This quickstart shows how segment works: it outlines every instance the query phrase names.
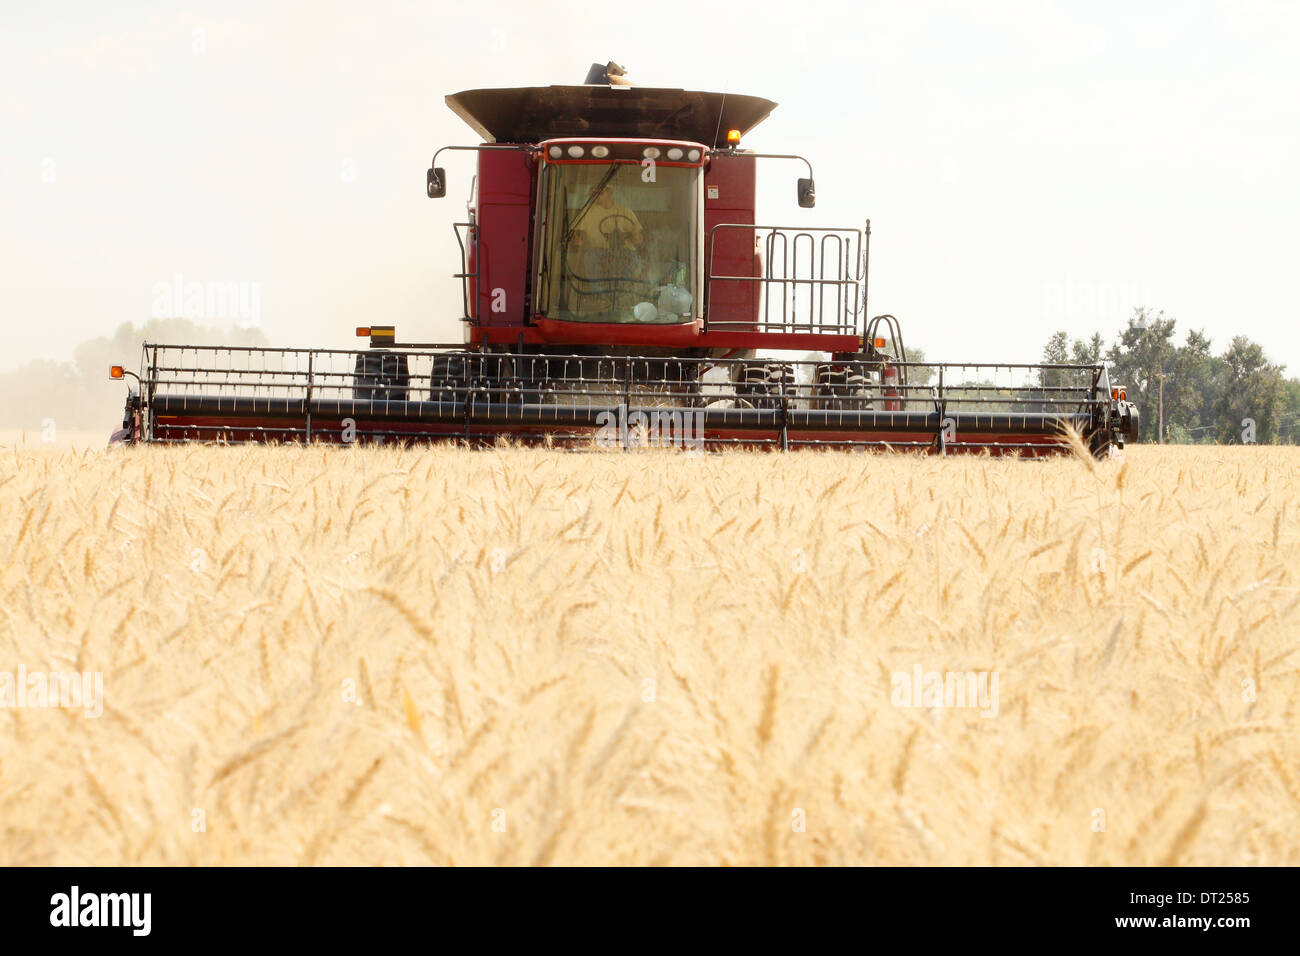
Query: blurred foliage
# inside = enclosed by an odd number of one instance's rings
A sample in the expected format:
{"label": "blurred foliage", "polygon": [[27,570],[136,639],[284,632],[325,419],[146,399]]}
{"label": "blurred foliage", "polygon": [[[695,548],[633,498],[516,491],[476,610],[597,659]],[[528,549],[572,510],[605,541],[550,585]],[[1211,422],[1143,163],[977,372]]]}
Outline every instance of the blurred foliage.
{"label": "blurred foliage", "polygon": [[0,375],[0,427],[42,429],[45,422],[53,422],[58,429],[104,431],[106,438],[120,423],[128,388],[121,383],[108,379],[109,366],[119,364],[138,372],[143,342],[203,345],[264,346],[269,342],[259,329],[202,325],[186,319],[153,319],[138,327],[126,322],[109,335],[85,341],[75,349],[73,363],[37,360]]}
{"label": "blurred foliage", "polygon": [[[1200,330],[1189,330],[1180,345],[1176,338],[1176,320],[1145,308],[1137,308],[1117,341],[1103,352],[1104,341],[1098,333],[1088,340],[1071,339],[1065,331],[1054,332],[1042,350],[1041,362],[1055,364],[1091,364],[1104,359],[1113,384],[1124,384],[1130,401],[1136,403],[1140,412],[1140,442],[1157,442],[1163,408],[1164,441],[1171,443],[1243,443],[1249,421],[1254,423],[1254,442],[1300,444],[1300,380],[1284,378],[1284,366],[1270,362],[1262,347],[1245,336],[1235,336],[1221,355],[1213,354],[1209,338]],[[1052,384],[1059,372],[1043,371],[1041,378],[1044,385]]]}

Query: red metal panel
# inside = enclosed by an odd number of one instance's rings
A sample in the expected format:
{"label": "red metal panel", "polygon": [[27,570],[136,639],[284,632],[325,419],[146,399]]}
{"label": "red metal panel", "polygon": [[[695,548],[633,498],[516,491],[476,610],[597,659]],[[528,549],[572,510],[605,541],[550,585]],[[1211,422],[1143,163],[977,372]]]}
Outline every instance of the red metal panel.
{"label": "red metal panel", "polygon": [[702,322],[698,320],[672,324],[602,323],[556,320],[536,315],[535,323],[543,338],[549,343],[621,345],[642,345],[658,347],[688,347],[698,343]]}
{"label": "red metal panel", "polygon": [[496,328],[482,328],[470,325],[466,343],[475,348],[487,345],[517,345],[521,343],[527,345],[545,344],[547,340],[541,334],[539,330],[532,326],[517,328],[505,326]]}
{"label": "red metal panel", "polygon": [[478,199],[477,208],[478,240],[474,262],[480,277],[475,287],[476,317],[481,325],[496,327],[522,327],[525,323],[530,262],[531,212],[535,183],[536,166],[526,153],[511,151],[480,151],[478,163]]}
{"label": "red metal panel", "polygon": [[700,336],[696,346],[707,348],[791,350],[835,352],[855,352],[861,349],[861,340],[855,335],[801,332],[711,331]]}
{"label": "red metal panel", "polygon": [[[705,173],[705,275],[761,276],[761,266],[755,248],[754,231],[746,229],[722,229],[713,234],[713,227],[721,223],[755,224],[755,159],[741,156],[714,155]],[[744,282],[716,282],[710,284],[708,305],[710,321],[749,322],[757,323],[759,303],[759,284]],[[715,262],[709,256],[712,243]],[[710,244],[710,235],[716,236]]]}
{"label": "red metal panel", "polygon": [[814,333],[786,333],[725,330],[699,334],[695,323],[667,326],[633,323],[612,325],[546,320],[546,332],[539,326],[544,322],[539,315],[533,319],[539,324],[521,330],[511,327],[472,329],[469,341],[472,345],[516,345],[522,337],[523,344],[580,344],[643,345],[649,347],[678,347],[688,345],[696,348],[719,349],[766,349],[835,352],[854,352],[860,349],[861,341],[857,336]]}
{"label": "red metal panel", "polygon": [[[407,422],[399,420],[348,420],[358,437],[373,432],[391,433],[388,442],[462,441],[468,439],[490,445],[498,436],[507,436],[516,441],[539,442],[560,432],[560,443],[589,448],[598,429],[588,426],[486,425],[438,424]],[[218,430],[224,431],[226,442],[293,442],[302,440],[303,419],[226,416],[161,416],[157,418],[154,441],[213,440]],[[842,447],[857,443],[891,447],[897,450],[936,454],[939,450],[932,432],[846,432],[824,433],[791,430],[786,436],[792,448],[802,446]],[[948,444],[947,454],[1017,455],[1032,458],[1071,454],[1070,448],[1054,435],[981,435],[978,441]],[[780,448],[780,431],[748,431],[729,429],[707,429],[701,437],[707,446],[730,445],[741,448]],[[312,424],[312,441],[340,444],[345,420],[317,417]]]}

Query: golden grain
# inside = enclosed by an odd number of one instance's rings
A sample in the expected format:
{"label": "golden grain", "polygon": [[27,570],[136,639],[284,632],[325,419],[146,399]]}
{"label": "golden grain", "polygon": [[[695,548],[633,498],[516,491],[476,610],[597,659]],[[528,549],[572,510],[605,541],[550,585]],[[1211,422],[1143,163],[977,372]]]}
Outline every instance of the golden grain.
{"label": "golden grain", "polygon": [[[104,674],[105,714],[0,706],[1,861],[11,864],[614,863],[1300,864],[1292,823],[1300,795],[1300,672],[1292,663],[1300,536],[1280,505],[1300,495],[1300,450],[1276,448],[1134,448],[1121,468],[1076,457],[1039,463],[848,454],[580,454],[528,449],[337,449],[169,447],[80,454],[22,448],[0,457],[0,672],[75,666]],[[1000,677],[998,712],[893,705],[890,674],[990,669]]]}

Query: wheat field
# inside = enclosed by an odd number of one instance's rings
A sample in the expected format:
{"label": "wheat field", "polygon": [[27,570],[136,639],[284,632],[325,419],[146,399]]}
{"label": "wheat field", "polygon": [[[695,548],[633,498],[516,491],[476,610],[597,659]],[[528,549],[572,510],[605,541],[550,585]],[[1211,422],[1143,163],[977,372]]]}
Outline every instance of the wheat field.
{"label": "wheat field", "polygon": [[[0,706],[0,862],[7,864],[1300,864],[1300,656],[1297,651],[1300,449],[1131,447],[1126,462],[1027,462],[808,452],[794,454],[562,453],[538,449],[172,448],[49,450],[17,444],[0,449],[0,671],[101,673],[100,713],[69,706]],[[923,671],[996,675],[995,707],[900,701],[898,675]]]}

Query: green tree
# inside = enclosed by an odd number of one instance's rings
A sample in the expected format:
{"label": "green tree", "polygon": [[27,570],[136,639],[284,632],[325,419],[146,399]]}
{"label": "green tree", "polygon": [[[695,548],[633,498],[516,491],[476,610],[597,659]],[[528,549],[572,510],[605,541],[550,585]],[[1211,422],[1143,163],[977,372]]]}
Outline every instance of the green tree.
{"label": "green tree", "polygon": [[1042,364],[1064,364],[1068,362],[1069,350],[1069,334],[1063,330],[1054,332],[1049,338],[1042,351],[1041,360]]}
{"label": "green tree", "polygon": [[[1087,340],[1070,338],[1067,332],[1061,330],[1053,333],[1042,350],[1040,362],[1045,365],[1095,365],[1101,362],[1105,343],[1100,333],[1095,333]],[[1076,385],[1080,375],[1068,370],[1044,370],[1039,371],[1038,382],[1041,387]]]}
{"label": "green tree", "polygon": [[[1223,361],[1212,354],[1210,341],[1200,330],[1192,330],[1187,333],[1185,343],[1176,349],[1164,382],[1164,417],[1167,441],[1211,440],[1214,421],[1214,406],[1220,392]],[[1158,406],[1154,411],[1159,414]]]}
{"label": "green tree", "polygon": [[1105,344],[1103,338],[1100,333],[1095,332],[1087,341],[1076,339],[1070,345],[1070,362],[1074,364],[1087,365],[1095,365],[1101,362]]}
{"label": "green tree", "polygon": [[[1253,424],[1252,439],[1259,442],[1300,442],[1300,380],[1282,378],[1283,366],[1270,363],[1261,346],[1239,335],[1222,355],[1213,355],[1211,341],[1202,330],[1189,330],[1182,345],[1175,342],[1176,321],[1162,312],[1138,308],[1117,341],[1105,350],[1103,338],[1096,333],[1088,340],[1072,339],[1066,331],[1053,332],[1042,350],[1041,361],[1045,364],[1093,364],[1104,355],[1112,385],[1123,385],[1142,413],[1140,441],[1159,441],[1163,409],[1164,440],[1173,442],[1242,441],[1247,419]],[[1043,387],[1071,384],[1064,370],[1041,370],[1038,383]]]}
{"label": "green tree", "polygon": [[1106,354],[1112,385],[1124,384],[1130,401],[1137,404],[1141,413],[1139,441],[1158,441],[1159,420],[1158,412],[1162,376],[1167,385],[1177,349],[1173,343],[1175,320],[1164,316],[1163,312],[1152,313],[1149,309],[1142,307],[1137,309],[1118,340]]}
{"label": "green tree", "polygon": [[[935,381],[935,368],[913,368],[908,369],[908,382],[909,386],[929,385]],[[910,345],[906,350],[906,361],[910,363],[924,363],[928,361],[924,349]]]}
{"label": "green tree", "polygon": [[1286,397],[1286,390],[1282,374],[1283,366],[1270,363],[1261,346],[1244,336],[1235,336],[1223,357],[1224,365],[1221,388],[1215,405],[1216,437],[1220,442],[1235,443],[1251,439],[1247,437],[1253,430],[1253,441],[1261,443],[1277,443]]}
{"label": "green tree", "polygon": [[1287,379],[1284,385],[1283,419],[1279,429],[1279,440],[1288,444],[1300,444],[1300,379]]}

